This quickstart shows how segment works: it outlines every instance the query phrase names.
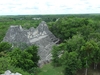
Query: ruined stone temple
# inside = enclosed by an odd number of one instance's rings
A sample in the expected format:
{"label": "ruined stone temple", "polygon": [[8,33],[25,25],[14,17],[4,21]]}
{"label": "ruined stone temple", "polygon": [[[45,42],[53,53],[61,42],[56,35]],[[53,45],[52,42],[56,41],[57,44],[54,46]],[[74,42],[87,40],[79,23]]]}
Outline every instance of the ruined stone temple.
{"label": "ruined stone temple", "polygon": [[18,44],[24,43],[28,45],[30,45],[34,44],[38,46],[39,46],[38,54],[40,57],[39,63],[43,63],[43,62],[48,60],[48,62],[51,58],[51,50],[53,45],[55,45],[55,43],[59,40],[51,33],[53,32],[49,31],[48,27],[46,23],[47,22],[42,21],[36,29],[33,27],[31,27],[31,28],[27,30],[28,29],[24,29],[20,26],[22,25],[14,25],[10,26],[10,27],[7,32],[6,35],[3,40],[4,42],[8,42],[12,44],[14,47],[15,44],[20,45]]}

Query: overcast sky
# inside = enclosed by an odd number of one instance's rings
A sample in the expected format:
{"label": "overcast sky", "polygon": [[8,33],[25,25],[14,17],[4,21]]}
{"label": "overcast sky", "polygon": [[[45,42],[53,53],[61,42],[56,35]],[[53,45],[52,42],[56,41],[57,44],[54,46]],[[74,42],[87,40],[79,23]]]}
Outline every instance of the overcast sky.
{"label": "overcast sky", "polygon": [[0,15],[28,15],[43,14],[78,14],[93,13],[100,13],[100,0],[0,0]]}

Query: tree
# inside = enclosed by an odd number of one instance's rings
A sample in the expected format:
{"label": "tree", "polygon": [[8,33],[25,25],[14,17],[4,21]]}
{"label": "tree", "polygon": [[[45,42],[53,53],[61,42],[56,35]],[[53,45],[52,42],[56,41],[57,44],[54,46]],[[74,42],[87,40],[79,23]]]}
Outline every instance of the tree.
{"label": "tree", "polygon": [[6,71],[10,65],[9,61],[7,57],[0,57],[0,74],[4,73],[4,71]]}
{"label": "tree", "polygon": [[77,34],[78,35],[75,35],[71,38],[65,41],[65,43],[62,43],[58,45],[53,47],[52,54],[52,61],[54,64],[56,66],[61,64],[60,60],[61,54],[62,56],[65,51],[71,52],[76,51],[78,54],[79,57],[80,53],[81,46],[85,44],[85,40],[84,39],[81,35]]}
{"label": "tree", "polygon": [[78,34],[76,35],[74,35],[71,39],[70,37],[67,41],[66,39],[65,47],[66,45],[66,50],[69,52],[75,51],[79,52],[81,47],[81,46],[85,44],[85,41],[82,35]]}
{"label": "tree", "polygon": [[97,50],[100,48],[96,45],[98,44],[96,43],[92,40],[88,41],[87,41],[84,46],[81,47],[81,54],[80,52],[81,56],[81,60],[83,61],[83,64],[85,63],[85,65],[84,65],[82,65],[86,68],[85,73],[85,75],[87,75],[88,68],[93,61],[95,64],[96,64],[98,60],[99,56],[99,55],[98,53],[96,57],[96,53],[100,51]]}
{"label": "tree", "polygon": [[83,26],[79,28],[79,32],[82,36],[83,34],[84,39],[87,40],[88,40],[88,36],[91,35],[89,34],[94,32],[94,30],[91,26],[87,25],[83,25]]}
{"label": "tree", "polygon": [[96,41],[91,41],[92,46],[93,44],[93,49],[92,54],[93,52],[92,57],[94,65],[94,69],[98,68],[97,67],[98,62],[99,64],[100,58],[100,52],[98,43],[94,42]]}
{"label": "tree", "polygon": [[12,50],[9,54],[11,58],[11,61],[12,65],[17,66],[15,67],[19,67],[23,69],[28,71],[35,67],[37,67],[37,62],[38,64],[39,57],[37,53],[38,51],[37,46],[33,46],[35,45],[29,47],[25,50],[22,50],[18,48],[14,48],[14,50]]}
{"label": "tree", "polygon": [[38,65],[37,66],[38,61],[40,58],[38,55],[38,47],[34,45],[29,47],[25,50],[25,51],[32,55],[31,59],[34,63],[33,67],[37,67]]}
{"label": "tree", "polygon": [[17,48],[15,48],[15,49],[11,51],[9,55],[10,55],[11,61],[10,61],[12,65],[23,69],[23,70],[27,70],[27,71],[31,68],[33,67],[34,63],[31,59],[32,55],[29,53],[25,51],[23,51]]}
{"label": "tree", "polygon": [[90,35],[88,35],[88,40],[94,40],[95,42],[99,42],[100,40],[100,33],[94,32],[95,33],[90,33]]}
{"label": "tree", "polygon": [[88,39],[93,41],[91,42],[94,47],[92,59],[93,59],[94,67],[94,69],[96,69],[98,64],[100,60],[100,49],[99,51],[100,47],[99,44],[100,46],[100,33],[99,33],[95,32],[97,33],[92,33],[90,34]]}
{"label": "tree", "polygon": [[57,65],[58,67],[60,63],[59,62],[59,56],[58,58],[59,54],[58,55],[60,48],[56,46],[54,46],[52,52],[52,62],[53,66],[57,67]]}
{"label": "tree", "polygon": [[7,42],[1,42],[0,45],[0,57],[5,56],[8,51],[12,49],[11,48],[12,45]]}
{"label": "tree", "polygon": [[[93,30],[91,26],[88,26],[89,22],[90,21],[86,18],[70,17],[72,18],[69,17],[65,18],[67,17],[63,18],[60,18],[58,21],[51,25],[50,30],[52,30],[52,31],[56,36],[57,37],[61,40],[62,43],[65,39],[73,38],[72,37],[72,36],[78,34],[76,33],[81,33],[83,36],[83,34],[87,34],[87,35],[92,31],[87,30],[89,29]],[[86,28],[86,31],[83,30]]]}
{"label": "tree", "polygon": [[10,44],[7,42],[1,42],[0,45],[0,53],[2,51],[6,51],[11,49],[11,44]]}
{"label": "tree", "polygon": [[78,56],[77,52],[73,51],[74,52],[70,52],[66,51],[66,53],[65,51],[61,58],[62,62],[62,66],[64,67],[64,74],[67,75],[75,75],[77,70],[81,68],[81,61],[78,57]]}

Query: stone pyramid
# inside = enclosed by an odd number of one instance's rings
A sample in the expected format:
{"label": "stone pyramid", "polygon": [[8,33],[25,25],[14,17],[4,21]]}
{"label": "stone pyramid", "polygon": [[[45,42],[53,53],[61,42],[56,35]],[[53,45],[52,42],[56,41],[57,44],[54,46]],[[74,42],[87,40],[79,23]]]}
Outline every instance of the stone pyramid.
{"label": "stone pyramid", "polygon": [[43,65],[43,62],[48,61],[50,61],[51,57],[51,54],[52,46],[55,45],[55,44],[58,40],[48,28],[47,24],[45,23],[47,22],[42,21],[36,29],[33,27],[32,27],[28,30],[22,28],[21,25],[14,25],[10,26],[10,27],[7,32],[3,40],[4,42],[8,42],[12,44],[14,46],[19,46],[19,44],[24,43],[28,45],[33,45],[34,44],[38,46],[39,46],[38,54],[40,57],[39,63],[41,64],[42,63]]}

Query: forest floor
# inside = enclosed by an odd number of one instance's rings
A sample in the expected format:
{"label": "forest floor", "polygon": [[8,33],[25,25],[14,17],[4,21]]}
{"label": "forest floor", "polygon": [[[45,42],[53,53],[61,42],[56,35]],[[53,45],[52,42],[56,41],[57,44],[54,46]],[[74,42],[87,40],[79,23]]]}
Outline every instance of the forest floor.
{"label": "forest floor", "polygon": [[[94,69],[93,65],[92,64],[90,68],[88,68],[88,75],[100,75],[100,63],[97,68],[98,69]],[[79,70],[77,73],[77,75],[85,75],[85,69],[81,69],[83,70]]]}
{"label": "forest floor", "polygon": [[50,63],[45,65],[40,69],[40,72],[36,75],[63,75],[62,70],[63,70],[62,67],[55,67],[57,68],[53,67]]}
{"label": "forest floor", "polygon": [[[45,65],[41,68],[40,67],[40,72],[36,75],[64,75],[62,71],[63,71],[63,68],[61,67],[53,67],[50,63]],[[88,75],[100,75],[100,68],[99,68],[95,70],[94,70],[92,66],[90,66],[92,67],[88,69]],[[85,69],[81,69],[83,70],[79,70],[76,75],[85,75]],[[98,64],[98,66],[99,66],[99,65]]]}

